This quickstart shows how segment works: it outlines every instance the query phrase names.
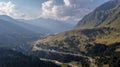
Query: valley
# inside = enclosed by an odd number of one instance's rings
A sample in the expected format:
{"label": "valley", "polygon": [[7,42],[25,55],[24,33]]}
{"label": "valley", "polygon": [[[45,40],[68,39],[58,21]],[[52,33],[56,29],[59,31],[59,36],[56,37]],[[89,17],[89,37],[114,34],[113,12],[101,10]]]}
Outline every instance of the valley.
{"label": "valley", "polygon": [[[77,18],[78,23],[74,26],[70,21],[70,23],[66,22],[63,19],[62,21],[50,19],[43,18],[39,18],[31,20],[19,19],[14,19],[6,15],[0,15],[0,67],[119,67],[120,65],[120,0],[110,0],[99,6],[91,12],[83,17],[79,22]],[[70,6],[68,3],[67,5],[65,0],[65,5],[66,9],[69,6],[69,9],[74,6]],[[50,0],[49,4],[53,4],[51,1],[53,0]],[[47,4],[42,4],[42,6],[44,5],[45,6]],[[56,19],[60,18],[60,16],[57,18],[53,18]],[[47,7],[49,6],[51,5],[47,5]],[[54,17],[53,15],[51,18]],[[57,4],[56,1],[55,4]],[[74,7],[76,7],[75,4]],[[75,3],[77,2],[76,0]],[[62,9],[61,12],[62,14]]]}
{"label": "valley", "polygon": [[[120,42],[120,30],[119,25],[120,13],[119,15],[120,10],[119,9],[120,5],[119,0],[114,0],[116,1],[110,1],[105,3],[97,8],[92,12],[84,17],[77,25],[76,28],[69,31],[60,33],[55,35],[49,36],[35,42],[32,50],[33,50],[32,52],[36,54],[33,54],[39,57],[46,58],[48,59],[51,58],[51,60],[58,60],[60,61],[64,59],[65,60],[69,58],[68,64],[69,63],[72,61],[77,61],[79,65],[80,60],[83,65],[83,67],[97,67],[95,66],[102,67],[107,66],[107,67],[111,66],[112,67],[117,67],[116,65],[120,66],[119,65],[120,60],[118,59],[113,59],[113,57],[119,58],[120,56],[119,57],[120,52],[119,51],[115,52],[117,51],[115,50],[119,50]],[[74,59],[78,57],[74,57],[77,53],[79,57],[80,56],[85,59],[84,60],[80,59],[78,61],[76,60]],[[67,55],[72,55],[71,57],[69,56],[63,56],[63,54]],[[118,62],[113,62],[113,60],[115,60]],[[86,59],[86,57],[84,58],[84,56],[88,56]],[[82,63],[83,61],[87,64]],[[92,62],[93,62],[94,59],[94,63],[89,63]],[[46,51],[41,51],[41,50],[45,50]],[[65,61],[61,61],[64,62],[65,64]],[[36,46],[37,48],[37,49],[35,48]],[[52,50],[51,51],[51,52],[48,51]],[[55,57],[58,56],[57,58]],[[62,53],[62,57],[61,55]],[[71,58],[75,58],[73,59]],[[109,6],[111,7],[108,7]]]}

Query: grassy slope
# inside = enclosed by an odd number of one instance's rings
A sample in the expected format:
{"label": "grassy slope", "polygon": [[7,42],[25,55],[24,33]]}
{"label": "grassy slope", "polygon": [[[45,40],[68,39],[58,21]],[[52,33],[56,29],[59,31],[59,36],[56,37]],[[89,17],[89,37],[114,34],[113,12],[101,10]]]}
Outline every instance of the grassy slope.
{"label": "grassy slope", "polygon": [[120,42],[120,31],[113,28],[105,27],[104,28],[100,28],[86,29],[76,29],[63,33],[62,33],[48,37],[44,39],[37,41],[37,45],[47,45],[56,47],[61,48],[65,48],[63,47],[70,49],[71,51],[71,49],[75,50],[77,48],[83,51],[88,44],[93,44],[94,46],[94,43],[110,44],[117,42]]}
{"label": "grassy slope", "polygon": [[[103,10],[103,9],[99,7],[100,9],[97,8],[96,10],[92,12],[93,16],[95,11],[95,18],[96,17],[98,18],[96,19],[91,17],[91,13],[84,17],[82,21],[85,20],[83,21],[88,21],[89,18],[90,21],[91,22],[82,26],[77,27],[77,28],[70,31],[65,32],[57,34],[57,35],[50,36],[45,38],[41,40],[39,40],[35,43],[38,45],[48,45],[54,47],[61,48],[59,49],[66,48],[67,48],[71,50],[75,50],[77,48],[83,51],[84,51],[86,47],[89,44],[93,44],[94,46],[94,43],[110,44],[117,42],[120,42],[120,25],[119,27],[120,23],[120,6],[118,5],[112,4],[116,6],[113,7],[108,9],[109,8],[107,8]],[[94,23],[95,23],[99,24],[96,22],[99,21],[102,23],[100,24],[99,25],[95,27],[95,25],[90,25]],[[105,19],[104,16],[105,16],[107,15],[107,16]],[[103,19],[104,19],[104,21],[100,21]],[[103,4],[102,8],[104,6]],[[96,12],[97,9],[98,12]],[[100,18],[101,17],[103,18]],[[85,19],[86,18],[88,19]]]}
{"label": "grassy slope", "polygon": [[[101,65],[103,65],[100,67],[108,67],[110,65],[112,67],[116,67],[116,65],[118,65],[120,61],[120,52],[119,54],[120,50],[119,43],[120,43],[120,25],[119,27],[120,23],[120,6],[116,6],[114,9],[108,10],[107,11],[109,16],[102,21],[100,20],[102,19],[91,19],[93,20],[89,23],[82,26],[80,26],[72,30],[65,32],[50,36],[45,38],[41,40],[39,40],[34,44],[39,46],[41,45],[43,45],[41,46],[46,45],[50,47],[57,47],[57,49],[62,49],[70,51],[78,51],[78,49],[81,51],[87,51],[88,56],[90,54],[93,58],[94,60],[95,58],[95,64],[96,62],[98,66]],[[97,26],[92,23],[98,22],[96,21],[100,21],[103,22]],[[104,16],[106,12],[103,12],[102,15]],[[101,43],[100,45],[96,45],[99,43]],[[88,15],[86,15],[89,17],[92,17]],[[119,42],[118,44],[115,43]],[[117,47],[114,46],[117,45]],[[102,16],[97,16],[100,17]],[[87,50],[90,49],[92,50]],[[76,63],[75,65],[77,65]],[[83,19],[84,21],[84,18]],[[91,48],[92,47],[94,48]],[[112,66],[113,65],[115,66]]]}

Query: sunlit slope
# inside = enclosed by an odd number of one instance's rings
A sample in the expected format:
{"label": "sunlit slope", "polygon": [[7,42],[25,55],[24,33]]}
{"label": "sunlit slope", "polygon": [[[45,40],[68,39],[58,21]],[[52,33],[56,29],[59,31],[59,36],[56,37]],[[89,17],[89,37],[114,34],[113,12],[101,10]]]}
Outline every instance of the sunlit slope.
{"label": "sunlit slope", "polygon": [[113,43],[120,42],[120,5],[119,0],[114,0],[116,1],[111,0],[113,1],[110,1],[104,4],[97,8],[92,12],[84,17],[78,24],[76,28],[70,31],[69,31],[55,35],[47,37],[41,40],[38,40],[36,43],[36,45],[47,45],[51,47],[56,47],[60,49],[66,48],[65,49],[70,51],[74,50],[74,51],[79,49],[81,50],[85,50],[89,45],[90,44],[96,45],[94,44],[99,43],[108,45]]}

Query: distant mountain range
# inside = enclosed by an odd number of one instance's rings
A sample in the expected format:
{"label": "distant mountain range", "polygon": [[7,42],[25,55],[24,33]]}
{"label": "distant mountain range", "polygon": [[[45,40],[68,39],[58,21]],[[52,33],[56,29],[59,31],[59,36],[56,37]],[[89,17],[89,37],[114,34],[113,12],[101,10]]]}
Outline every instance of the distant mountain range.
{"label": "distant mountain range", "polygon": [[43,30],[44,31],[42,31],[38,30],[35,29],[40,28],[33,25],[21,22],[18,21],[8,16],[4,15],[0,15],[0,47],[4,47],[11,48],[20,47],[20,45],[23,45],[27,43],[38,39],[42,37],[42,35],[43,37],[45,32],[42,32],[45,31],[45,28],[44,30],[42,28],[40,29]]}
{"label": "distant mountain range", "polygon": [[45,35],[58,33],[61,32],[71,29],[73,26],[64,22],[59,21],[55,20],[53,20],[47,19],[49,20],[43,19],[27,20],[22,20],[14,19],[8,16],[4,15],[0,15],[0,47],[3,47],[12,48],[10,47],[14,48],[12,47],[16,48],[14,47],[25,49],[25,47],[22,47],[29,42],[33,42],[35,40],[40,39],[40,38],[45,36]]}
{"label": "distant mountain range", "polygon": [[38,27],[40,27],[47,30],[48,31],[50,31],[47,33],[58,33],[66,31],[71,29],[76,25],[63,21],[54,20],[50,19],[46,19],[38,18],[39,19],[27,20],[19,20],[21,21],[29,24],[34,25]]}
{"label": "distant mountain range", "polygon": [[[87,15],[81,20],[78,23],[74,29],[64,32],[61,31],[63,31],[67,30],[71,28],[71,25],[61,22],[53,20],[48,19],[48,20],[43,19],[27,20],[15,20],[9,17],[5,16],[0,17],[1,18],[0,21],[0,46],[3,47],[16,47],[17,45],[18,48],[27,49],[22,46],[26,45],[24,43],[34,41],[34,42],[35,43],[30,43],[31,45],[30,49],[31,49],[29,53],[38,57],[41,58],[41,57],[51,59],[51,58],[57,60],[68,61],[67,63],[71,65],[71,60],[75,65],[74,61],[72,60],[78,60],[76,61],[77,62],[75,66],[79,65],[80,62],[80,65],[85,67],[89,67],[93,66],[94,67],[98,66],[103,67],[110,67],[108,66],[114,67],[118,67],[120,64],[119,65],[120,59],[120,0],[111,0],[107,2],[98,7],[92,12]],[[46,37],[43,38],[36,41],[33,40],[35,40],[44,36],[45,35],[40,33],[40,32],[44,32],[45,30],[45,33],[53,33],[63,32],[61,33],[58,34],[54,34],[50,36]],[[11,55],[13,59],[14,59],[18,58],[19,53],[17,53],[18,55],[16,56],[13,54],[8,54],[12,52],[6,52],[2,53],[1,51],[2,55],[4,55],[5,55],[11,58]],[[40,29],[37,28],[34,26],[40,27],[42,31],[38,32],[38,31]],[[78,58],[79,57],[85,57],[79,59]],[[33,29],[35,29],[38,29],[37,31]],[[67,56],[65,56],[63,55],[67,54]],[[72,56],[76,56],[78,57],[77,58],[75,57]],[[31,58],[28,60],[31,61]],[[21,46],[18,47],[18,44],[19,45]],[[24,58],[24,54],[22,57]],[[34,28],[31,28],[29,27],[33,27]],[[3,58],[5,56],[1,57]],[[26,57],[25,57],[26,59],[28,58]],[[5,59],[1,60],[4,61],[4,60]],[[16,22],[21,22],[19,23]]]}
{"label": "distant mountain range", "polygon": [[[46,29],[42,28],[39,26],[40,27],[26,23],[20,21],[16,19],[14,19],[10,17],[5,15],[2,15],[0,16],[1,24],[0,28],[1,26],[0,30],[1,29],[0,31],[3,31],[3,29],[5,33],[5,31],[10,33],[11,30],[11,33],[19,32],[20,34],[20,32],[24,33],[27,32],[40,33],[48,33],[50,32]],[[8,30],[10,31],[7,31]]]}

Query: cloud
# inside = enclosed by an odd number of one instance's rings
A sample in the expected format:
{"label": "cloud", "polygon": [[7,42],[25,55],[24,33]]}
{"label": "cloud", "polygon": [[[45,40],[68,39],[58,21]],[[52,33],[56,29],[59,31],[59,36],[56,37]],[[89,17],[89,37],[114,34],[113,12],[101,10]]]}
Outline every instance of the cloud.
{"label": "cloud", "polygon": [[82,18],[85,14],[87,14],[92,10],[88,8],[89,7],[85,5],[89,5],[92,1],[93,0],[62,0],[63,2],[63,4],[59,5],[61,4],[57,3],[57,0],[49,0],[43,3],[42,4],[42,13],[41,17],[45,18],[49,18],[54,19],[61,20],[65,21],[63,20],[74,19],[74,20]]}
{"label": "cloud", "polygon": [[[7,15],[14,18],[19,19],[34,19],[39,17],[40,16],[42,18],[46,18],[58,20],[62,20],[63,21],[71,19],[72,20],[79,20],[84,16],[93,10],[96,6],[97,5],[104,2],[105,1],[97,0],[98,1],[94,0],[48,0],[42,3],[42,7],[40,11],[40,14],[38,9],[37,12],[38,10],[38,14],[34,9],[30,11],[30,9],[29,11],[30,5],[28,8],[28,6],[24,8],[23,9],[24,5],[22,4],[19,5],[13,1],[5,2],[0,2],[0,15]],[[33,8],[32,6],[31,9]],[[104,0],[106,1],[108,0]],[[15,3],[12,3],[13,2]]]}
{"label": "cloud", "polygon": [[93,0],[60,0],[64,3],[60,4],[56,1],[58,0],[49,0],[43,3],[42,4],[42,10],[41,17],[43,18],[47,18],[61,20],[63,21],[71,19],[76,20],[80,20],[84,16],[90,12],[94,9],[99,5],[105,1],[97,0],[99,1]]}
{"label": "cloud", "polygon": [[10,15],[14,10],[15,5],[11,4],[11,2],[6,3],[4,2],[0,2],[0,14],[5,14]]}
{"label": "cloud", "polygon": [[17,7],[17,6],[10,1],[8,2],[0,2],[0,15],[6,15],[12,17],[16,19],[28,19],[30,17],[26,15]]}

